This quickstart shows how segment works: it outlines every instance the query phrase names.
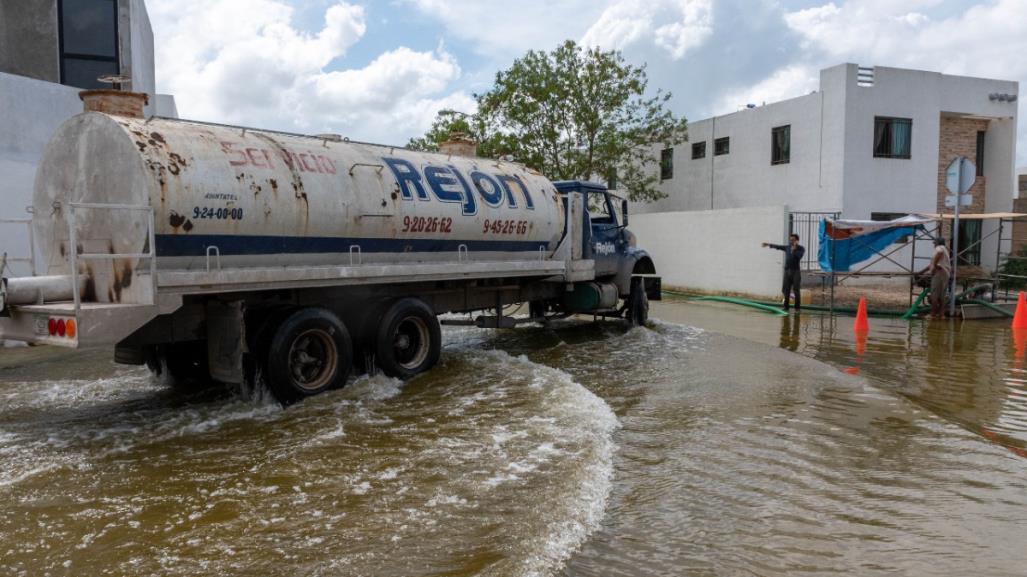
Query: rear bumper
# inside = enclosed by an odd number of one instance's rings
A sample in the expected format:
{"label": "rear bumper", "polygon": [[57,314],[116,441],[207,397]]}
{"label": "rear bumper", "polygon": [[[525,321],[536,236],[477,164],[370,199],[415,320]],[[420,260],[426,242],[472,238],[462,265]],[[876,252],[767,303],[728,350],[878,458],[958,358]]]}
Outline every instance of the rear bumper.
{"label": "rear bumper", "polygon": [[[20,341],[32,344],[42,344],[72,348],[79,348],[78,329],[79,323],[74,311],[37,311],[27,310],[23,307],[12,306],[7,308],[4,317],[0,318],[0,340]],[[57,327],[64,327],[60,331]],[[71,329],[69,336],[69,325]]]}
{"label": "rear bumper", "polygon": [[117,344],[158,315],[158,307],[153,305],[109,304],[90,303],[80,305],[77,309],[71,302],[58,304],[11,306],[7,308],[9,316],[0,318],[0,340],[22,341],[33,344],[45,344],[70,348],[82,348]]}

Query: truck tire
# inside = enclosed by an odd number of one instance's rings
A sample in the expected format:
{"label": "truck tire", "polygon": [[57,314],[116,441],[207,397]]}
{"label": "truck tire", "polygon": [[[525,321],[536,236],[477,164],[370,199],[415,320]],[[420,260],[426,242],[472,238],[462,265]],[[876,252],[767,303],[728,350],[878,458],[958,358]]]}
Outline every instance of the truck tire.
{"label": "truck tire", "polygon": [[349,333],[337,316],[331,312],[321,308],[304,308],[294,312],[284,319],[275,331],[270,343],[266,360],[266,379],[275,397],[285,406],[329,390],[344,387],[352,368],[352,346]]}
{"label": "truck tire", "polygon": [[206,341],[191,341],[162,344],[154,346],[150,349],[147,355],[146,364],[150,371],[159,382],[181,392],[194,392],[202,390],[214,382],[209,372],[207,346]]}
{"label": "truck tire", "polygon": [[644,279],[640,278],[633,278],[630,285],[631,289],[628,297],[627,318],[629,325],[633,327],[644,326],[648,320],[649,304],[647,293],[645,292]]}
{"label": "truck tire", "polygon": [[386,375],[397,378],[407,379],[430,369],[438,362],[441,352],[441,330],[439,322],[433,310],[424,302],[415,298],[404,298],[392,304],[381,318],[378,328],[375,343],[376,364]]}

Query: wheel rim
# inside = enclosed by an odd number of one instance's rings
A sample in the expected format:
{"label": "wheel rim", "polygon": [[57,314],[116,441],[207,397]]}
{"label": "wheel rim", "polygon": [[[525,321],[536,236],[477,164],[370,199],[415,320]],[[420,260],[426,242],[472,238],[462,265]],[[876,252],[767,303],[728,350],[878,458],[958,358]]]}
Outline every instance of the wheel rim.
{"label": "wheel rim", "polygon": [[293,342],[289,352],[289,370],[294,384],[301,389],[311,391],[321,389],[329,383],[336,373],[338,361],[338,353],[332,336],[326,331],[319,329],[310,329],[300,334]]}
{"label": "wheel rim", "polygon": [[393,335],[393,351],[395,360],[400,367],[409,370],[416,369],[425,362],[429,352],[430,340],[430,333],[427,323],[419,317],[408,317],[399,322]]}

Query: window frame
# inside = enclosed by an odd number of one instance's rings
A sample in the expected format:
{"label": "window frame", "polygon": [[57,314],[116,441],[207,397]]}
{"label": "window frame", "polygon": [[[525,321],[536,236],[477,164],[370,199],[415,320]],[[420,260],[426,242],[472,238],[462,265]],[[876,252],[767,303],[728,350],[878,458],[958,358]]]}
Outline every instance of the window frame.
{"label": "window frame", "polygon": [[[121,51],[119,13],[121,0],[109,0],[113,8],[114,56],[106,56],[69,52],[65,52],[64,8],[65,0],[57,0],[58,53],[59,59],[59,76],[60,84],[71,86],[67,83],[66,60],[75,60],[114,63],[114,75],[119,75],[121,71],[120,55]],[[75,88],[84,88],[79,86]]]}
{"label": "window frame", "polygon": [[981,266],[981,260],[983,233],[982,221],[978,220],[969,220],[965,219],[960,221],[960,225],[958,231],[960,255],[958,255],[959,266]]}
{"label": "window frame", "polygon": [[985,146],[986,130],[978,130],[976,136],[976,151],[975,155],[976,173],[977,176],[984,176]]}
{"label": "window frame", "polygon": [[[909,118],[885,116],[874,116],[874,128],[872,134],[872,149],[874,158],[897,159],[911,159],[912,153],[912,129],[913,119]],[[891,135],[892,134],[891,127],[898,123],[905,124],[909,127],[907,144],[908,154],[895,154],[891,149],[892,140]],[[888,128],[888,132],[883,142],[888,144],[889,152],[879,152],[876,141],[877,129],[878,123],[884,122]]]}
{"label": "window frame", "polygon": [[668,147],[661,150],[660,167],[660,182],[673,179],[674,170],[673,161],[673,157],[674,147]]}
{"label": "window frame", "polygon": [[705,159],[706,155],[707,144],[705,140],[704,141],[692,143],[692,149],[691,160]]}
{"label": "window frame", "polygon": [[[714,139],[714,156],[721,156],[730,154],[730,136],[723,137]],[[723,149],[722,150],[720,144],[724,144]]]}
{"label": "window frame", "polygon": [[[790,159],[791,143],[790,132],[791,124],[772,127],[771,136],[771,165],[775,165],[790,164]],[[785,132],[786,144],[784,153],[779,149],[777,135],[780,132]]]}

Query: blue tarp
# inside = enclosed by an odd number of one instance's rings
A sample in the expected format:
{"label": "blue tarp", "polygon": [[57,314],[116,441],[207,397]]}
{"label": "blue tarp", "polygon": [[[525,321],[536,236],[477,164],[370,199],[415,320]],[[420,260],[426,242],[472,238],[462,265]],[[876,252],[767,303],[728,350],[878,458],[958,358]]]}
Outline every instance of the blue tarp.
{"label": "blue tarp", "polygon": [[826,220],[821,220],[819,228],[819,244],[818,257],[820,268],[826,272],[848,272],[853,265],[867,260],[879,254],[886,248],[903,236],[914,235],[920,226],[905,226],[886,228],[849,237],[850,238],[833,239],[829,237],[826,231]]}

